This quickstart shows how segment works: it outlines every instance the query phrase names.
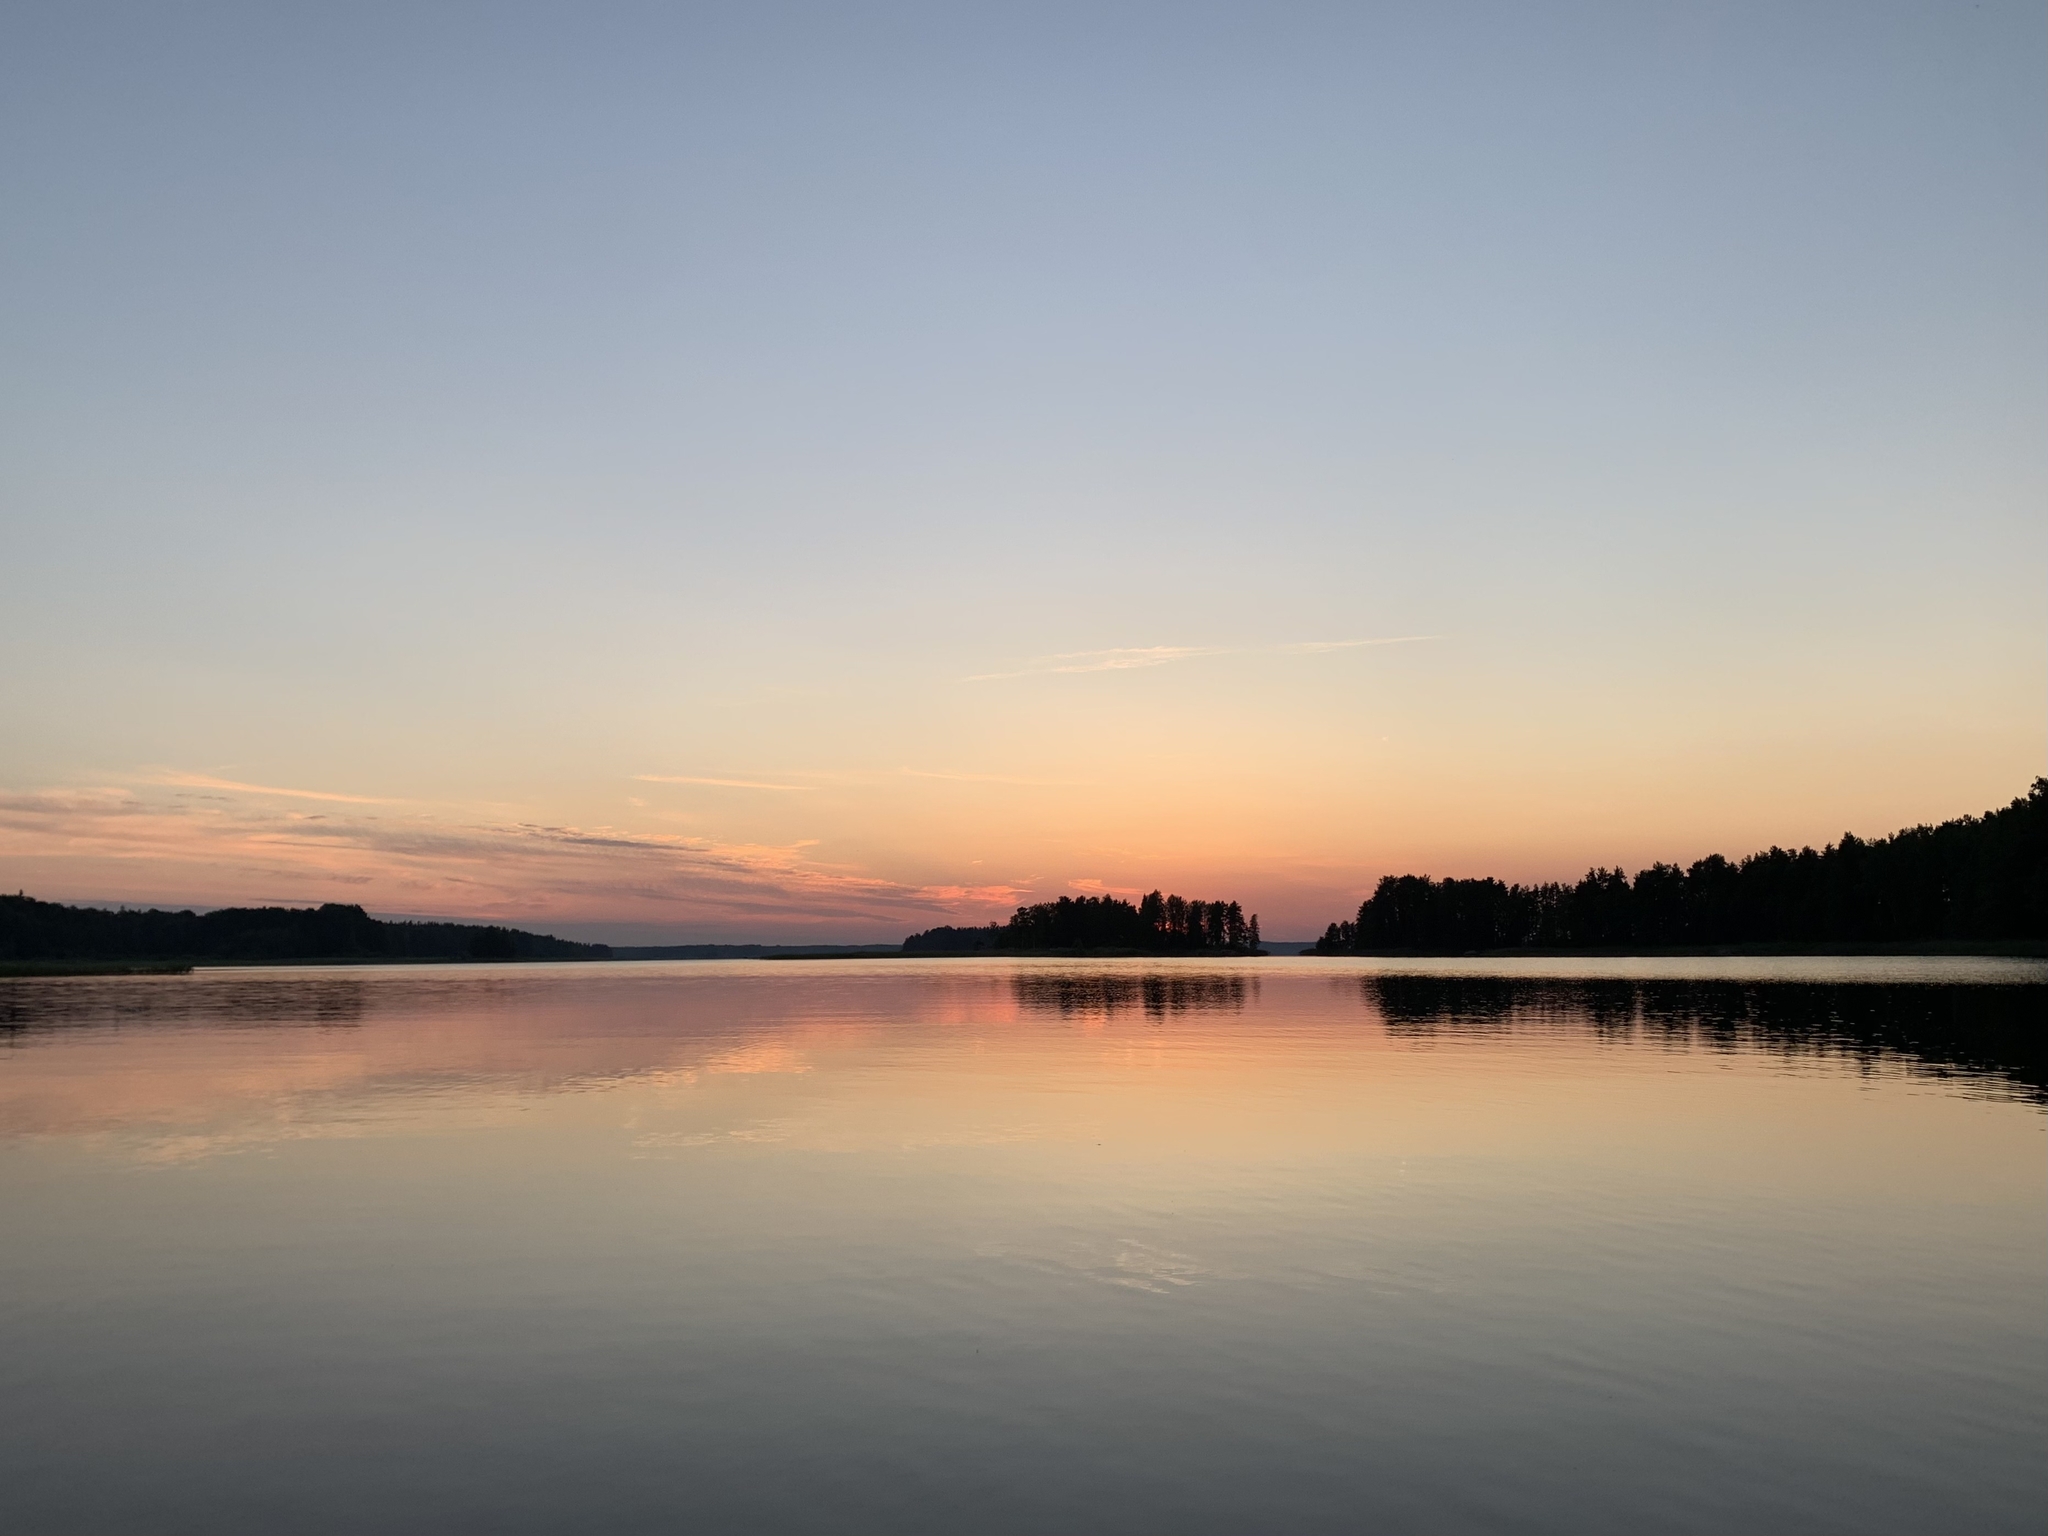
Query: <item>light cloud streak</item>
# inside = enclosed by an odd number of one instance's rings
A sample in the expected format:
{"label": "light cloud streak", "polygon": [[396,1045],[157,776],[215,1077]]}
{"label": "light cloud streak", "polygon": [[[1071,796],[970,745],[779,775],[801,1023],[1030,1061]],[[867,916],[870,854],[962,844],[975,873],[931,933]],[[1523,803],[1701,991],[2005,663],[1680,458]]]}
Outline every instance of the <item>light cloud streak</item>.
{"label": "light cloud streak", "polygon": [[1179,646],[1129,647],[1053,655],[1036,659],[1015,670],[971,675],[962,681],[975,682],[1044,675],[1095,673],[1149,668],[1192,659],[1229,655],[1306,655],[1372,647],[1410,644],[1443,638],[1436,634],[1325,641],[1312,641],[1253,647]]}
{"label": "light cloud streak", "polygon": [[352,804],[389,804],[394,802],[381,798],[322,791],[258,785],[187,773],[169,773],[154,776],[148,782],[172,787],[201,788],[229,792]]}

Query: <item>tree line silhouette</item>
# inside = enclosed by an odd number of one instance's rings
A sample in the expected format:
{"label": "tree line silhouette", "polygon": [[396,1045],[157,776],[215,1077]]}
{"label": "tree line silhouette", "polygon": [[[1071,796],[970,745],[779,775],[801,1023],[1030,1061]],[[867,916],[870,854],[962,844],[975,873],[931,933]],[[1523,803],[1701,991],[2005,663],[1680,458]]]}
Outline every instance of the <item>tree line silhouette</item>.
{"label": "tree line silhouette", "polygon": [[903,943],[904,954],[952,954],[994,952],[1110,950],[1149,955],[1262,953],[1258,914],[1247,916],[1239,902],[1192,900],[1154,890],[1135,905],[1114,896],[1068,897],[1018,908],[1007,923],[975,927],[940,927],[909,936]]}
{"label": "tree line silhouette", "polygon": [[458,960],[609,959],[610,949],[494,925],[384,921],[372,918],[359,906],[329,903],[315,908],[226,908],[202,913],[160,910],[132,911],[67,906],[18,895],[0,895],[0,961],[214,961],[232,963],[303,960]]}
{"label": "tree line silhouette", "polygon": [[1910,828],[1869,842],[1848,833],[1822,850],[1772,848],[1734,861],[1714,854],[1685,868],[1659,862],[1630,876],[1621,869],[1592,868],[1578,883],[1508,884],[1493,878],[1436,880],[1413,875],[1383,877],[1351,922],[1332,923],[1315,946],[1315,953],[1457,953],[1506,949],[1682,947],[1780,943],[2048,939],[2048,778],[2037,778],[2027,795],[1985,815]]}

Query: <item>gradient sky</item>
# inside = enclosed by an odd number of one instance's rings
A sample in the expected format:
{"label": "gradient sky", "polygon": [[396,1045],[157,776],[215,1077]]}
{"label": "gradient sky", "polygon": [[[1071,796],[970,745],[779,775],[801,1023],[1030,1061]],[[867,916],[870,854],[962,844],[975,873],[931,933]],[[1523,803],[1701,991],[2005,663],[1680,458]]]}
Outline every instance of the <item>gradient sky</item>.
{"label": "gradient sky", "polygon": [[360,902],[376,912],[488,917],[611,939],[884,938],[1078,889],[1239,897],[1280,937],[1316,932],[1390,871],[1533,878],[1891,830],[2002,804],[2048,767],[2048,13],[2039,4],[1754,6],[300,7],[13,5],[0,27],[0,884],[58,900]]}

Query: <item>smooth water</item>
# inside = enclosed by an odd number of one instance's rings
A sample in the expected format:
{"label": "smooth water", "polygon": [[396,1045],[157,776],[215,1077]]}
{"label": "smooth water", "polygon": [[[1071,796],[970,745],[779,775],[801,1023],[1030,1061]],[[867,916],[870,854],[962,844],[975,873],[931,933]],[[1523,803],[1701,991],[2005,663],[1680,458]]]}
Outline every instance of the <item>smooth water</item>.
{"label": "smooth water", "polygon": [[1273,959],[1241,962],[783,962],[261,971],[0,983],[0,1520],[7,1532],[875,1531],[880,1532],[2036,1532],[2048,1503],[2048,1180],[2040,1046],[2048,970],[2023,962],[1605,962],[1504,967]]}

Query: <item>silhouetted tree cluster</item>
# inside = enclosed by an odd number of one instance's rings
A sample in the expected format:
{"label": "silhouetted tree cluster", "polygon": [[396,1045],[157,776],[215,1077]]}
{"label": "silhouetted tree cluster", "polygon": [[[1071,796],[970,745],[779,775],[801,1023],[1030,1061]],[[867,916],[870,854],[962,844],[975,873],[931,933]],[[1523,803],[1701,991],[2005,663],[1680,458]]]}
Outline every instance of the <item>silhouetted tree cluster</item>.
{"label": "silhouetted tree cluster", "polygon": [[1000,948],[1005,928],[1001,923],[974,927],[941,926],[907,937],[902,946],[905,955],[970,954],[992,952]]}
{"label": "silhouetted tree cluster", "polygon": [[67,906],[18,895],[0,897],[0,959],[31,961],[83,960],[108,961],[181,960],[231,962],[310,960],[463,960],[608,959],[610,949],[493,925],[384,921],[371,918],[360,906],[329,903],[316,908],[225,908],[203,913],[158,910],[126,911]]}
{"label": "silhouetted tree cluster", "polygon": [[1414,875],[1384,877],[1352,922],[1333,923],[1316,945],[1316,953],[1459,953],[1492,949],[1674,947],[1761,943],[2048,939],[2048,779],[2036,779],[2028,795],[1986,815],[1909,829],[1869,842],[1848,834],[1821,850],[1772,848],[1734,862],[1715,854],[1686,867],[1659,863],[1636,873],[1596,868],[1575,884],[1513,885],[1489,878],[1436,880]]}
{"label": "silhouetted tree cluster", "polygon": [[1151,954],[1206,953],[1253,953],[1258,949],[1257,915],[1246,918],[1240,903],[1183,899],[1153,891],[1136,906],[1112,896],[1069,898],[1019,908],[1004,929],[1001,948],[1016,950],[1071,949],[1122,949]]}
{"label": "silhouetted tree cluster", "polygon": [[1145,954],[1262,954],[1258,915],[1246,916],[1239,902],[1190,900],[1153,891],[1136,905],[1112,896],[1068,898],[1018,908],[1007,924],[976,928],[940,928],[910,936],[904,943],[905,954],[973,953],[981,951],[1114,950]]}

